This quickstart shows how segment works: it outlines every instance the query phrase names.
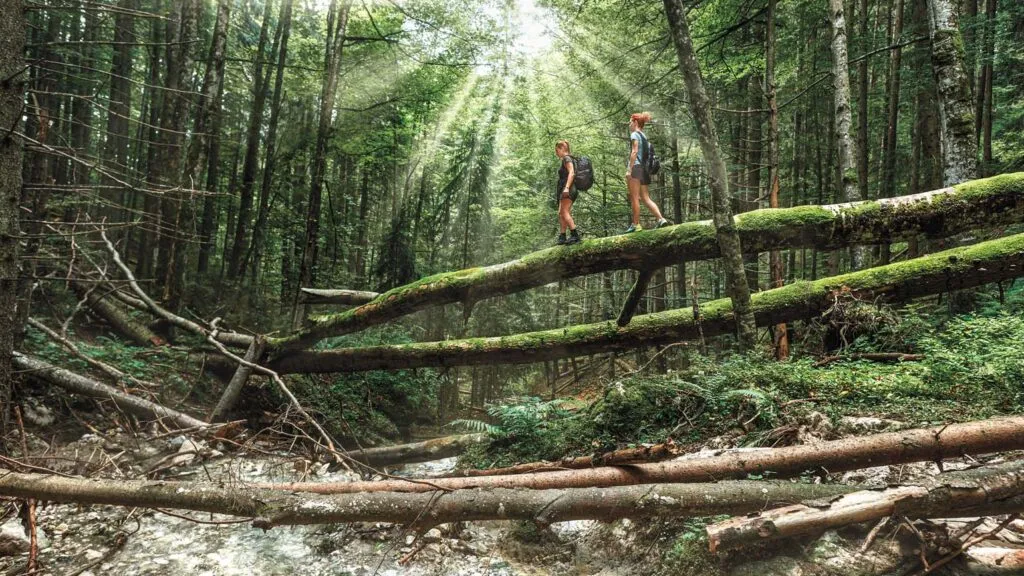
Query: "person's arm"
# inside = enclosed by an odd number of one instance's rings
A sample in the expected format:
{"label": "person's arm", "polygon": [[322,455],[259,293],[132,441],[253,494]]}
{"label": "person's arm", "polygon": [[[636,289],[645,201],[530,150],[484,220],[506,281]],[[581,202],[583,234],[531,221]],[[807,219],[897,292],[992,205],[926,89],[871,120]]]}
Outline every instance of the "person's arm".
{"label": "person's arm", "polygon": [[562,197],[565,198],[571,197],[570,196],[569,192],[574,181],[575,172],[574,169],[574,164],[571,160],[565,164],[567,164],[568,175],[566,183],[562,191]]}
{"label": "person's arm", "polygon": [[631,174],[631,171],[636,161],[638,153],[639,139],[632,139],[631,142],[632,143],[630,156],[627,167],[626,175],[628,178]]}

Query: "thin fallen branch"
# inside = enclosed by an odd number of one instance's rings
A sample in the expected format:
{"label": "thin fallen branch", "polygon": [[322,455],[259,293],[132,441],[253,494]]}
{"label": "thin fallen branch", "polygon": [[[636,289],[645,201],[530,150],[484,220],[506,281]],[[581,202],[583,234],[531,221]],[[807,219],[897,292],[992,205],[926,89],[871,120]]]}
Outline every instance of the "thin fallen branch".
{"label": "thin fallen branch", "polygon": [[481,433],[442,437],[414,443],[377,447],[348,452],[348,456],[354,460],[372,466],[385,466],[432,461],[459,455],[472,446],[488,442],[488,435]]}
{"label": "thin fallen branch", "polygon": [[592,456],[567,457],[556,461],[549,462],[543,461],[521,464],[508,467],[492,469],[470,469],[457,471],[447,475],[447,477],[474,477],[525,474],[529,473],[592,468],[599,466],[610,466],[666,460],[680,455],[679,447],[671,443],[664,443],[654,445],[623,449]]}

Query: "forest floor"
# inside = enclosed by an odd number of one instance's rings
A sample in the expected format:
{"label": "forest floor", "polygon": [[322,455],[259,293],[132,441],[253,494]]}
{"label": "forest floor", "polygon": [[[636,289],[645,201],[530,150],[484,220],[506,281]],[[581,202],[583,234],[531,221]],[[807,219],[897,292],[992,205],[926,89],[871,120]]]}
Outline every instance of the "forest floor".
{"label": "forest floor", "polygon": [[[766,358],[736,356],[696,357],[662,375],[645,375],[637,366],[656,365],[657,358],[626,359],[636,372],[585,382],[586,394],[554,402],[525,399],[490,407],[487,422],[463,420],[462,427],[486,426],[493,439],[489,447],[472,450],[457,465],[491,467],[672,439],[688,451],[708,453],[819,441],[883,431],[1017,413],[1024,404],[1024,315],[1003,310],[950,315],[919,307],[898,317],[874,318],[876,325],[844,352],[897,351],[919,353],[921,360],[889,364],[846,360],[819,366],[810,354],[782,364]],[[400,527],[376,523],[275,528],[266,532],[227,516],[185,513],[188,519],[158,511],[112,507],[45,504],[38,511],[41,575],[168,574],[514,575],[569,574],[610,576],[687,574],[745,576],[848,575],[906,575],[924,573],[918,557],[923,549],[933,558],[958,552],[957,536],[968,520],[915,522],[913,531],[888,524],[870,539],[871,526],[852,526],[820,536],[721,556],[709,554],[703,527],[720,517],[667,521],[565,522],[543,530],[529,523],[471,522],[414,535]],[[257,409],[268,406],[265,386],[249,410],[248,436],[203,439],[134,424],[116,411],[34,384],[22,390],[28,451],[39,465],[62,473],[121,478],[153,478],[238,483],[269,481],[358,479],[356,474],[314,463],[280,416]],[[198,414],[214,390],[197,373],[201,358],[178,349],[138,349],[94,338],[86,350],[140,377],[160,382],[162,402]],[[935,574],[1024,574],[1024,522],[1017,520],[993,538],[974,546]],[[935,463],[919,463],[800,480],[884,486],[939,472]],[[24,530],[10,507],[0,520],[0,551],[9,543],[14,554],[0,558],[0,570],[24,567]],[[457,461],[449,459],[395,469],[393,474],[424,477],[451,472]],[[75,362],[36,334],[32,352],[70,366]],[[944,461],[945,471],[973,464],[973,460]],[[982,535],[997,523],[990,519],[975,530]]]}

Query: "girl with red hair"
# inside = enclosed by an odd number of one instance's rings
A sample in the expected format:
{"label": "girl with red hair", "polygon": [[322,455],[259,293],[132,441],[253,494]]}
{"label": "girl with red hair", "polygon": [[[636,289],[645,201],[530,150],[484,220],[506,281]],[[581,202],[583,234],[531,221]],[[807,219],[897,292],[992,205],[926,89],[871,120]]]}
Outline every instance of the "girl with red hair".
{"label": "girl with red hair", "polygon": [[649,196],[649,185],[651,180],[649,155],[650,151],[646,136],[643,131],[645,124],[651,120],[651,115],[647,112],[635,113],[630,116],[629,128],[630,132],[630,152],[627,164],[626,179],[632,214],[631,224],[624,232],[629,233],[643,229],[640,223],[640,202],[642,201],[656,218],[656,229],[671,224],[664,218],[658,207]]}

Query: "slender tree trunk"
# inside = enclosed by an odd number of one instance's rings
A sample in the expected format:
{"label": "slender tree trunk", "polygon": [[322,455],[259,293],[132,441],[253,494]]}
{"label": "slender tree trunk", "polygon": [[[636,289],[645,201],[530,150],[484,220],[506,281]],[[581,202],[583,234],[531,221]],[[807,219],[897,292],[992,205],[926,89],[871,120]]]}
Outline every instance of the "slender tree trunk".
{"label": "slender tree trunk", "polygon": [[[903,23],[904,0],[894,0],[892,34],[890,38],[890,44],[895,46],[890,53],[890,61],[887,88],[887,121],[886,130],[883,142],[883,158],[882,183],[879,196],[883,198],[891,197],[896,195],[896,163],[898,136],[898,126],[900,95],[900,81],[902,48],[898,46],[902,35]],[[890,262],[890,243],[883,243],[880,248],[880,264],[886,264]]]}
{"label": "slender tree trunk", "polygon": [[[769,0],[766,31],[765,85],[769,111],[769,208],[779,208],[780,167],[778,106],[776,96],[775,71],[775,38],[776,0]],[[789,344],[786,323],[779,323],[774,326],[774,346],[775,356],[779,361],[789,358]],[[772,288],[781,288],[784,284],[784,269],[780,251],[774,249],[769,255]]]}
{"label": "slender tree trunk", "polygon": [[208,270],[209,255],[212,244],[215,215],[218,171],[216,166],[219,162],[221,104],[224,87],[225,56],[227,44],[231,5],[230,0],[218,0],[216,17],[202,90],[203,95],[196,115],[195,126],[195,139],[189,149],[189,158],[187,164],[187,173],[190,177],[190,182],[198,182],[200,174],[199,166],[201,153],[205,152],[207,172],[202,218],[199,231],[200,245],[197,271],[201,274]]}
{"label": "slender tree trunk", "polygon": [[977,138],[975,130],[970,88],[965,62],[965,54],[955,12],[951,0],[928,0],[928,17],[932,50],[932,65],[938,88],[939,114],[940,119],[944,185],[951,185],[977,177]]}
{"label": "slender tree trunk", "polygon": [[[163,109],[164,91],[159,89],[161,64],[160,47],[164,42],[165,24],[160,20],[150,18],[150,44],[148,55],[148,68],[147,79],[149,98],[146,105],[148,109],[145,163],[140,165],[139,174],[147,174],[146,181],[151,182],[151,167],[155,170],[162,152],[162,147],[159,142],[160,136],[161,113]],[[159,209],[159,198],[156,193],[149,191],[143,193],[143,210],[136,262],[135,275],[140,278],[148,278],[152,275],[154,258],[154,247],[160,235],[161,225]],[[162,13],[162,0],[154,0],[154,13]],[[134,207],[137,200],[133,198],[128,203]]]}
{"label": "slender tree trunk", "polygon": [[[843,0],[829,0],[829,14],[832,27],[832,47],[835,124],[835,140],[838,157],[839,175],[841,183],[841,199],[845,202],[862,200],[861,190],[858,186],[858,175],[854,160],[855,155],[854,144],[850,135],[852,120],[848,57],[848,45]],[[854,247],[852,265],[854,270],[862,269],[866,264],[867,251],[862,247]]]}
{"label": "slender tree trunk", "polygon": [[226,270],[227,281],[234,281],[242,271],[242,259],[246,245],[246,238],[253,201],[253,192],[258,164],[260,137],[267,90],[267,78],[264,74],[265,53],[271,24],[272,4],[271,0],[265,0],[263,18],[255,56],[256,62],[254,77],[254,87],[253,104],[249,114],[245,153],[243,162],[239,200],[239,205],[233,241]]}
{"label": "slender tree trunk", "polygon": [[[862,57],[857,64],[858,74],[858,113],[857,148],[856,155],[858,187],[860,200],[870,198],[868,185],[869,173],[869,125],[868,121],[869,105],[869,66],[870,58]],[[870,39],[868,35],[868,25],[869,17],[868,0],[859,0],[858,13],[858,43],[861,54],[867,54],[871,47]]]}
{"label": "slender tree trunk", "polygon": [[252,266],[251,275],[253,288],[259,293],[259,284],[267,225],[274,170],[276,166],[276,144],[284,77],[291,23],[291,16],[293,0],[283,0],[278,26],[282,30],[279,49],[274,89],[271,104],[271,114],[267,137],[267,141],[257,218],[249,251],[252,255]]}
{"label": "slender tree trunk", "polygon": [[0,83],[0,126],[9,127],[10,132],[0,135],[0,433],[6,435],[10,406],[10,396],[15,377],[12,359],[17,329],[18,308],[19,236],[19,203],[22,186],[22,141],[10,133],[19,131],[24,99],[25,76],[17,76],[23,69],[23,55],[26,30],[22,0],[0,0],[0,13],[5,14],[0,20],[0,78],[11,80]]}
{"label": "slender tree trunk", "polygon": [[[135,25],[133,11],[135,7],[135,0],[119,0],[117,5],[120,10],[115,14],[114,31],[114,45],[109,84],[109,97],[106,128],[106,138],[103,156],[107,171],[124,174],[126,180],[132,175],[129,166],[129,155],[131,144],[129,137],[132,96],[131,79],[133,72],[133,52],[131,44],[135,37]],[[126,201],[130,196],[129,190],[123,190],[110,192],[109,198],[118,200],[121,205],[121,213],[117,216],[123,218]],[[105,185],[114,186],[115,182],[111,179],[104,178]],[[139,117],[145,119],[146,115],[144,110]]]}
{"label": "slender tree trunk", "polygon": [[[333,124],[332,120],[338,81],[338,76],[351,0],[332,0],[328,16],[328,34],[325,45],[325,61],[316,144],[314,152],[309,196],[307,202],[306,226],[299,271],[299,286],[312,287],[315,282],[319,240],[319,230],[322,200],[321,196],[327,160],[326,151]],[[297,322],[302,312],[296,300],[293,306],[293,324]]]}
{"label": "slender tree trunk", "polygon": [[709,184],[712,194],[712,211],[716,234],[725,267],[729,293],[735,312],[737,333],[741,348],[748,349],[753,348],[756,338],[756,325],[750,306],[750,288],[743,269],[742,250],[732,214],[726,165],[722,156],[708,98],[695,52],[693,48],[686,16],[686,12],[681,0],[664,0],[665,9],[678,57],[681,71],[689,98],[691,113],[696,123],[701,147],[708,169]]}
{"label": "slender tree trunk", "polygon": [[984,95],[980,109],[980,136],[982,140],[982,153],[981,176],[993,174],[992,159],[992,130],[994,49],[996,30],[996,10],[997,0],[986,0],[985,30],[984,58],[983,74],[984,82]]}

